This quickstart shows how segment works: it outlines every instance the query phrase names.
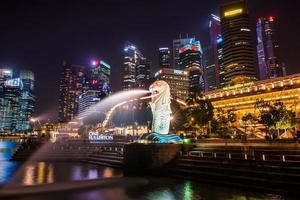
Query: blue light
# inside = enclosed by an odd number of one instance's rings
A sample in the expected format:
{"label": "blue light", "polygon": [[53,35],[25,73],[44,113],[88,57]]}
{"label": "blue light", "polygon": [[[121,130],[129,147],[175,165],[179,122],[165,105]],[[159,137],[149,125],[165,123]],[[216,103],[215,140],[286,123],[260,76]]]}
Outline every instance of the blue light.
{"label": "blue light", "polygon": [[220,22],[221,20],[219,19],[221,18],[213,14],[211,14],[212,18],[217,21]]}
{"label": "blue light", "polygon": [[101,64],[108,68],[109,69],[111,69],[111,66],[107,63],[101,60],[100,63]]}
{"label": "blue light", "polygon": [[222,37],[221,37],[217,39],[217,43],[221,43],[223,41]]}
{"label": "blue light", "polygon": [[159,48],[159,50],[169,50],[169,48],[167,47],[163,47]]}
{"label": "blue light", "polygon": [[13,78],[15,79],[10,79],[5,81],[4,84],[7,88],[7,86],[10,87],[18,87],[23,88],[23,84],[21,79],[19,78]]}
{"label": "blue light", "polygon": [[175,134],[165,134],[153,133],[154,137],[153,139],[158,141],[160,143],[182,143],[183,141],[180,137]]}

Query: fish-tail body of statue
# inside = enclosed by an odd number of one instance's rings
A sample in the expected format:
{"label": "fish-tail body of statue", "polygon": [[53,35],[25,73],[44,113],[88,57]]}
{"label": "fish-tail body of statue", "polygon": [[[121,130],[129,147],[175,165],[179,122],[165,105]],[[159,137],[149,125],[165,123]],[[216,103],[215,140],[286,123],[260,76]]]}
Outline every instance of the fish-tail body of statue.
{"label": "fish-tail body of statue", "polygon": [[163,134],[167,134],[169,133],[170,121],[171,110],[170,105],[171,101],[170,90],[169,85],[164,81],[155,81],[150,87],[150,91],[152,92],[152,100],[150,103],[151,108],[153,116],[152,127],[152,132],[155,133]]}

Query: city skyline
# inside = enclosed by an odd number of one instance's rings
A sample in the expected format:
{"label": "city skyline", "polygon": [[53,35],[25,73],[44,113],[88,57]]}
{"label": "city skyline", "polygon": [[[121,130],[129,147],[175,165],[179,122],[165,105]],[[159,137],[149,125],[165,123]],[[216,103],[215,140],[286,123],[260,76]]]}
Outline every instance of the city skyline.
{"label": "city skyline", "polygon": [[[122,53],[124,41],[132,41],[143,52],[144,56],[150,59],[153,67],[152,74],[158,68],[158,56],[157,51],[159,47],[167,46],[171,48],[172,41],[182,34],[183,38],[188,32],[190,37],[194,36],[207,46],[209,38],[208,20],[211,12],[218,14],[220,4],[228,1],[199,2],[198,13],[184,11],[185,5],[183,7],[183,14],[189,13],[189,17],[180,18],[181,14],[172,9],[177,2],[166,1],[159,3],[159,7],[148,2],[139,3],[132,7],[134,0],[127,4],[118,2],[120,8],[125,8],[111,20],[109,13],[113,7],[113,3],[108,2],[100,3],[89,1],[85,4],[80,1],[64,3],[47,3],[41,4],[36,1],[35,6],[26,6],[28,11],[22,11],[16,16],[10,13],[9,18],[1,19],[7,30],[2,31],[2,44],[7,47],[2,50],[0,56],[0,64],[4,67],[31,69],[36,75],[36,86],[37,106],[35,115],[40,115],[57,108],[58,85],[59,75],[64,58],[71,64],[88,66],[90,61],[96,57],[105,60],[112,66],[112,77],[119,77],[113,78],[112,85],[113,92],[121,89],[122,63]],[[282,60],[286,65],[288,74],[299,72],[297,68],[297,43],[290,41],[299,31],[299,27],[294,26],[293,18],[294,12],[287,13],[283,10],[294,9],[291,5],[277,1],[272,1],[272,5],[266,5],[271,1],[250,2],[250,9],[255,7],[257,11],[251,20],[255,22],[257,17],[273,15],[277,21],[279,41],[281,48]],[[152,13],[163,10],[167,7],[168,20],[174,18],[170,24],[158,21],[165,18],[166,12],[154,17]],[[12,10],[17,10],[25,6],[12,8],[13,3],[8,5],[4,14]],[[104,5],[109,10],[96,13],[96,8]],[[130,7],[135,14],[130,13],[123,20],[122,17]],[[58,11],[53,18],[45,16],[54,10]],[[143,7],[147,7],[148,13],[142,14]],[[82,12],[74,14],[84,4]],[[29,52],[30,56],[21,55],[25,52]],[[15,29],[15,34],[6,35]],[[291,44],[295,44],[295,48],[288,48]],[[43,91],[50,91],[51,97]],[[139,24],[139,28],[134,28],[134,24]],[[292,32],[285,31],[294,27]],[[20,34],[20,30],[24,30],[24,34]],[[35,18],[41,14],[41,19]],[[121,27],[112,27],[117,24]],[[95,22],[100,22],[99,27]],[[281,12],[286,14],[280,16]],[[131,20],[132,24],[128,24]]]}

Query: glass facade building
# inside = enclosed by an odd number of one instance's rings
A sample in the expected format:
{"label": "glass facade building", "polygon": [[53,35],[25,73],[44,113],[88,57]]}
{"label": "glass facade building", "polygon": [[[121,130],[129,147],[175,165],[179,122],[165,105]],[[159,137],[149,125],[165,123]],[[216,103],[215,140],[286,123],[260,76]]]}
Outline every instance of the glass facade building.
{"label": "glass facade building", "polygon": [[72,65],[65,63],[64,62],[63,67],[61,74],[59,89],[59,114],[58,118],[59,122],[64,122],[62,123],[68,122],[75,118],[75,117],[78,113],[78,101],[79,95],[81,95],[83,87],[84,77],[85,68],[82,66],[76,65]]}
{"label": "glass facade building", "polygon": [[160,70],[162,68],[170,68],[171,66],[171,53],[168,47],[161,47],[163,48],[159,48],[159,66]]}
{"label": "glass facade building", "polygon": [[256,26],[257,38],[257,52],[259,71],[259,75],[261,80],[266,79],[279,77],[284,75],[284,73],[283,66],[280,60],[279,51],[279,47],[274,26],[275,21],[273,16],[269,16],[271,17],[265,18],[263,17],[259,18]]}
{"label": "glass facade building", "polygon": [[123,90],[131,90],[137,88],[145,88],[149,85],[150,77],[150,72],[151,64],[141,53],[137,48],[136,46],[129,42],[125,42],[124,55],[124,59],[123,64],[124,68],[123,77]]}
{"label": "glass facade building", "polygon": [[195,42],[195,37],[190,38],[186,37],[188,38],[181,38],[173,40],[173,65],[174,69],[179,69],[183,70],[183,68],[181,68],[180,61],[180,48],[181,48],[188,44]]}
{"label": "glass facade building", "polygon": [[236,1],[231,3],[225,4],[221,6],[221,33],[223,41],[222,41],[224,72],[225,81],[227,85],[232,85],[245,82],[249,82],[253,81],[257,79],[257,72],[255,62],[255,57],[252,38],[252,31],[250,27],[248,11],[247,7],[246,2],[242,0],[243,1]]}
{"label": "glass facade building", "polygon": [[156,72],[155,74],[155,78],[158,80],[162,80],[166,81],[169,85],[170,87],[170,91],[172,98],[181,100],[186,101],[189,95],[189,75],[187,70],[179,70],[168,68],[163,68]]}
{"label": "glass facade building", "polygon": [[220,85],[220,71],[219,62],[218,55],[219,57],[218,50],[218,42],[217,44],[218,39],[221,35],[221,31],[220,18],[217,16],[211,13],[210,18],[209,24],[210,36],[210,43],[204,50],[204,69],[205,87],[205,91],[218,88]]}
{"label": "glass facade building", "polygon": [[190,41],[192,42],[180,48],[179,52],[180,54],[180,68],[188,71],[189,75],[189,81],[190,81],[189,85],[190,89],[190,95],[193,95],[195,92],[200,91],[204,91],[203,67],[202,61],[203,53],[202,48],[200,44],[200,41]]}
{"label": "glass facade building", "polygon": [[111,66],[106,62],[102,60],[94,60],[89,68],[86,68],[83,80],[82,92],[79,94],[78,99],[78,105],[77,110],[79,117],[79,118],[84,117],[97,112],[91,107],[96,104],[103,99],[111,94],[110,84]]}
{"label": "glass facade building", "polygon": [[29,120],[32,116],[32,114],[34,111],[35,102],[34,87],[34,76],[33,72],[27,70],[23,70],[21,71],[20,72],[20,80],[22,81],[22,85],[21,96],[19,100],[20,102],[20,111],[19,113],[17,122],[16,127],[17,132],[26,132],[31,131],[33,127]]}
{"label": "glass facade building", "polygon": [[23,70],[20,72],[19,76],[15,76],[12,69],[0,69],[0,125],[0,134],[21,133],[26,133],[32,131],[32,124],[30,124],[30,119],[34,111],[35,102],[34,89],[34,75],[31,71]]}
{"label": "glass facade building", "polygon": [[141,58],[140,61],[137,66],[136,71],[136,87],[139,88],[143,88],[145,89],[149,87],[150,85],[150,75],[151,62],[145,58]]}
{"label": "glass facade building", "polygon": [[104,97],[105,97],[111,94],[110,83],[111,67],[109,64],[102,60],[98,61],[99,60],[96,60],[92,62],[92,67],[87,70],[89,70],[86,74],[85,76],[86,80],[89,79],[89,89],[97,90],[100,91],[100,95]]}

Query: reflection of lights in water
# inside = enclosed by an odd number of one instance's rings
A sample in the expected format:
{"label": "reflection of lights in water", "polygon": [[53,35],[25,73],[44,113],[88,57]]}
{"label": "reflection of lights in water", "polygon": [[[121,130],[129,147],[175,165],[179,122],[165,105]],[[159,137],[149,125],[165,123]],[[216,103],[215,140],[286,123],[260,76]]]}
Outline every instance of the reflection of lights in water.
{"label": "reflection of lights in water", "polygon": [[183,188],[184,200],[192,200],[193,198],[193,193],[192,186],[190,181],[186,181],[184,184]]}
{"label": "reflection of lights in water", "polygon": [[53,171],[53,165],[51,164],[49,164],[48,167],[47,182],[48,183],[53,183],[54,182]]}
{"label": "reflection of lights in water", "polygon": [[78,166],[74,166],[72,172],[73,170],[72,175],[72,180],[81,180],[82,178],[81,168]]}
{"label": "reflection of lights in water", "polygon": [[37,181],[38,184],[43,184],[44,179],[45,167],[45,162],[39,162],[38,165]]}
{"label": "reflection of lights in water", "polygon": [[26,165],[25,171],[24,175],[25,174],[24,178],[22,182],[25,185],[33,185],[34,183],[34,176],[35,166],[33,165],[28,165],[27,167]]}
{"label": "reflection of lights in water", "polygon": [[91,169],[93,170],[89,170],[88,173],[88,179],[94,179],[98,178],[98,171],[95,169]]}
{"label": "reflection of lights in water", "polygon": [[166,190],[162,190],[149,193],[149,194],[146,199],[153,200],[176,200],[176,199],[173,193],[170,189],[164,189]]}
{"label": "reflection of lights in water", "polygon": [[44,162],[39,162],[35,164],[30,164],[27,166],[25,168],[24,179],[23,177],[22,184],[25,185],[31,185],[49,183],[53,183],[54,181],[54,172],[53,165],[51,164],[47,164]]}
{"label": "reflection of lights in water", "polygon": [[104,168],[102,177],[104,178],[108,178],[113,176],[113,173],[111,168]]}

